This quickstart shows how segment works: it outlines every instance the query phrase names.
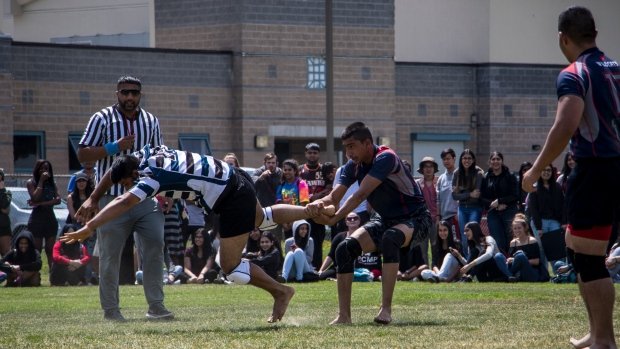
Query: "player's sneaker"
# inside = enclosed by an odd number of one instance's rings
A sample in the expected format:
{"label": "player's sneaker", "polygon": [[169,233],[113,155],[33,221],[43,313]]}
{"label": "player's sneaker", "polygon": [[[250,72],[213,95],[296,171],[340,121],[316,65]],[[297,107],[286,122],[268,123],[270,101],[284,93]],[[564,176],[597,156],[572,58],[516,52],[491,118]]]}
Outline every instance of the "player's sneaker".
{"label": "player's sneaker", "polygon": [[157,305],[151,306],[146,314],[147,319],[154,320],[170,320],[174,318],[174,314],[166,309],[162,304]]}

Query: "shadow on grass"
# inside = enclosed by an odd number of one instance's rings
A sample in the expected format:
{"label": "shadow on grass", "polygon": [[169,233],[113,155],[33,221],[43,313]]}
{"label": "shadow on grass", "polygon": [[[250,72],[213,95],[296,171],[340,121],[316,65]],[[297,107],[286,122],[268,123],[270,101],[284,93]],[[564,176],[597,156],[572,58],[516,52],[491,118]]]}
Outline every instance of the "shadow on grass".
{"label": "shadow on grass", "polygon": [[296,326],[280,325],[267,325],[263,326],[259,325],[257,326],[249,326],[230,328],[232,327],[219,327],[184,329],[149,328],[147,329],[134,329],[134,334],[155,335],[163,334],[168,335],[178,335],[204,333],[212,333],[216,334],[221,333],[225,334],[249,332],[275,332],[289,328],[297,327]]}
{"label": "shadow on grass", "polygon": [[363,325],[389,328],[387,327],[400,327],[423,326],[444,326],[449,325],[449,321],[431,320],[417,320],[399,321],[397,320],[387,325],[375,323],[374,321],[368,322]]}

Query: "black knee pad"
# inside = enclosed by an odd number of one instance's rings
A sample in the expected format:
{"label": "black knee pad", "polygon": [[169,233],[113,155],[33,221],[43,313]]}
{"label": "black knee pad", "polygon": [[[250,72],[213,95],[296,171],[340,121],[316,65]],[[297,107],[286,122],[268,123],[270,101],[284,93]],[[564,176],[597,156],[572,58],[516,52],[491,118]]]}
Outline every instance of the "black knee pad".
{"label": "black knee pad", "polygon": [[589,255],[579,253],[575,253],[574,256],[574,264],[573,264],[575,271],[580,277],[582,282],[586,282],[593,281],[610,277],[609,273],[605,266],[605,256],[601,256]]}
{"label": "black knee pad", "polygon": [[405,234],[401,230],[394,228],[388,228],[384,233],[382,239],[382,245],[383,263],[400,263],[400,250],[405,241]]}
{"label": "black knee pad", "polygon": [[337,268],[337,273],[353,273],[354,269],[354,264],[358,256],[362,255],[362,249],[359,243],[356,239],[351,238],[347,238],[339,244],[336,249],[335,254]]}

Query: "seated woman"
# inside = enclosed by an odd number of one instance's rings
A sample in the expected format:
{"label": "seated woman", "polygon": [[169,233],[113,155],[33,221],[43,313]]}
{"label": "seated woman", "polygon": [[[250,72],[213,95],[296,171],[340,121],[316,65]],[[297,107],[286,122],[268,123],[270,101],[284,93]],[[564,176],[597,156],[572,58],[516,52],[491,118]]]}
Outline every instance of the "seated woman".
{"label": "seated woman", "polygon": [[[85,270],[91,258],[86,247],[81,243],[76,243],[70,244],[57,240],[53,247],[53,259],[52,268],[50,272],[50,284],[53,286],[64,286],[67,284],[74,286],[80,284],[86,284],[85,274]],[[76,231],[79,228],[72,224],[66,224],[63,228],[58,238],[68,233]]]}
{"label": "seated woman", "polygon": [[286,254],[284,259],[282,275],[283,279],[287,281],[304,281],[304,274],[315,272],[311,265],[314,249],[314,242],[310,235],[310,226],[308,222],[304,220],[299,220],[294,222],[292,227],[293,237],[289,238],[285,241],[285,250]]}
{"label": "seated woman", "polygon": [[444,221],[440,221],[438,225],[437,241],[432,251],[432,262],[431,269],[422,270],[421,275],[422,279],[434,282],[451,282],[458,274],[459,268],[462,266],[457,259],[451,252],[451,250],[460,251],[460,241],[458,244],[454,239],[454,234],[450,231],[451,223]]}
{"label": "seated woman", "polygon": [[[493,258],[499,251],[496,241],[492,236],[485,236],[478,222],[470,222],[465,225],[464,229],[468,244],[470,255],[465,264],[461,267],[459,272],[462,277],[460,281],[469,282],[475,277],[479,282],[483,282],[505,280],[505,278],[497,266]],[[461,263],[465,262],[460,253],[452,248],[451,254],[454,254]]]}
{"label": "seated woman", "polygon": [[330,278],[336,278],[336,272],[335,253],[337,246],[361,226],[361,218],[356,212],[350,212],[344,220],[347,228],[348,229],[333,236],[329,253],[326,256],[318,272],[319,274],[319,279],[324,280]]}
{"label": "seated woman", "polygon": [[544,264],[541,263],[538,241],[532,235],[524,214],[516,214],[512,224],[512,230],[514,238],[509,245],[509,253],[510,257],[506,258],[502,253],[497,253],[494,257],[496,263],[498,267],[509,281],[523,281],[527,282],[548,281],[548,274],[541,270]]}
{"label": "seated woman", "polygon": [[23,229],[18,235],[13,244],[13,248],[0,260],[0,270],[7,274],[7,287],[34,286],[40,286],[41,278],[40,272],[42,265],[41,256],[35,247],[33,234],[28,231]]}
{"label": "seated woman", "polygon": [[184,273],[179,276],[182,283],[191,283],[200,284],[205,283],[205,279],[211,282],[217,277],[218,273],[214,268],[214,256],[210,236],[205,232],[204,228],[201,228],[196,230],[192,239],[192,246],[185,251],[184,260]]}
{"label": "seated woman", "polygon": [[397,280],[402,281],[417,281],[420,279],[422,271],[428,269],[428,265],[424,261],[421,248],[419,245],[415,246],[412,245],[410,249],[401,249],[400,256],[400,260],[399,269],[397,273]]}
{"label": "seated woman", "polygon": [[261,249],[256,258],[250,260],[251,262],[259,266],[272,278],[278,280],[283,261],[282,253],[275,237],[271,231],[262,232],[260,239],[260,247]]}

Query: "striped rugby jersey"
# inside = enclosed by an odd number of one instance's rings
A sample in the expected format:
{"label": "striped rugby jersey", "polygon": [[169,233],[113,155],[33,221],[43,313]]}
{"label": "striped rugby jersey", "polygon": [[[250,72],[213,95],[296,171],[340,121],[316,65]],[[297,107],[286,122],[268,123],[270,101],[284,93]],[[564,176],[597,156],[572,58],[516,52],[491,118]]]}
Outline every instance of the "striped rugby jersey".
{"label": "striped rugby jersey", "polygon": [[[117,156],[130,154],[135,151],[147,145],[154,147],[163,143],[158,120],[154,115],[139,107],[139,113],[135,120],[131,121],[125,118],[115,105],[103,109],[92,116],[79,143],[80,146],[91,147],[98,147],[117,140],[131,134],[135,135],[134,149],[126,150],[112,156],[108,156],[97,161],[96,168],[98,182],[101,178],[111,166],[114,160]],[[118,196],[124,192],[124,188],[119,184],[112,187],[107,193],[111,195]]]}
{"label": "striped rugby jersey", "polygon": [[206,155],[202,155],[195,153],[170,149],[163,145],[153,148],[147,145],[138,152],[132,154],[140,159],[139,171],[141,177],[135,186],[128,191],[138,197],[141,201],[158,194],[176,199],[183,199],[198,200],[207,213],[211,211],[229,182],[233,172],[232,168],[225,162]]}

